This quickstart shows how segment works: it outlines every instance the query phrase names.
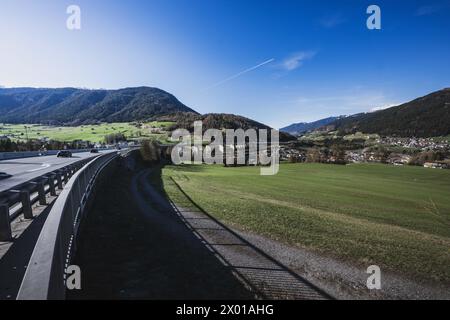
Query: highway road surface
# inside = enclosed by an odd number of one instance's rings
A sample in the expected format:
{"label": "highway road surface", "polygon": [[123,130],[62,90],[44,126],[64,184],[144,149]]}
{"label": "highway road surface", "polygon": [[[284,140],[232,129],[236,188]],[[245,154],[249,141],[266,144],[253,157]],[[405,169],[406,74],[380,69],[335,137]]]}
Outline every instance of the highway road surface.
{"label": "highway road surface", "polygon": [[0,192],[4,191],[25,182],[73,163],[83,159],[95,157],[102,153],[114,152],[114,150],[109,150],[107,151],[102,151],[98,154],[92,154],[88,152],[78,153],[73,153],[73,158],[59,158],[55,155],[19,159],[5,160],[0,161],[0,172],[4,172],[12,176],[6,179],[0,180]]}

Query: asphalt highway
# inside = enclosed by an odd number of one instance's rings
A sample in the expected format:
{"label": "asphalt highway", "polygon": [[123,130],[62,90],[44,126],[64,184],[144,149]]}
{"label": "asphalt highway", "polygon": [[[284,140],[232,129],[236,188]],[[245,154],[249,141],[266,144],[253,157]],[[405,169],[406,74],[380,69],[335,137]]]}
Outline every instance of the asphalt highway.
{"label": "asphalt highway", "polygon": [[88,152],[78,153],[73,153],[73,158],[59,158],[55,155],[19,159],[5,160],[0,161],[0,172],[4,172],[12,176],[2,180],[0,180],[0,192],[4,191],[25,182],[68,165],[87,158],[92,158],[102,153],[114,152],[109,150],[107,151],[100,151],[99,154],[93,154]]}

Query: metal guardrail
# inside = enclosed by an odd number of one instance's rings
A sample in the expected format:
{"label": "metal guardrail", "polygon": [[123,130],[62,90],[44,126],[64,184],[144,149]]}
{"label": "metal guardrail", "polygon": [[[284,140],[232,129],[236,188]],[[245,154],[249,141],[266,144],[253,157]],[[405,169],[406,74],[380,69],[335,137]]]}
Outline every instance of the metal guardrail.
{"label": "metal guardrail", "polygon": [[69,180],[55,202],[42,229],[29,263],[17,297],[18,300],[43,300],[64,299],[66,290],[65,282],[66,278],[66,269],[70,262],[74,251],[79,227],[85,207],[97,178],[100,172],[114,159],[118,157],[119,153],[108,153],[91,161],[73,175],[72,179]]}
{"label": "metal guardrail", "polygon": [[84,159],[43,175],[4,191],[0,195],[0,241],[8,241],[12,240],[11,222],[15,220],[22,213],[26,219],[33,219],[32,207],[37,201],[41,205],[46,205],[46,196],[49,192],[52,196],[56,196],[56,189],[62,190],[65,183],[66,185],[70,178],[91,159]]}

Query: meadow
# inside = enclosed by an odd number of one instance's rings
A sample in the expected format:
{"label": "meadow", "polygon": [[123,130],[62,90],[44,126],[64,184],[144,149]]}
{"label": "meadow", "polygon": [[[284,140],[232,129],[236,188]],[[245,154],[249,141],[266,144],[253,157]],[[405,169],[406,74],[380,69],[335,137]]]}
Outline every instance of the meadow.
{"label": "meadow", "polygon": [[141,129],[131,123],[104,123],[96,125],[83,125],[74,127],[66,126],[47,126],[35,124],[0,124],[0,135],[9,137],[13,140],[20,140],[25,141],[28,134],[28,139],[36,139],[47,138],[53,140],[64,142],[68,142],[76,140],[80,140],[89,141],[94,143],[99,142],[103,142],[106,135],[117,133],[123,133],[127,138],[132,139],[154,138],[165,141],[168,135],[164,133],[152,133],[151,128],[159,128],[163,130],[172,124],[171,122],[158,122],[143,123]]}
{"label": "meadow", "polygon": [[425,281],[450,283],[450,170],[429,169],[407,166],[399,167],[377,164],[357,164],[344,166],[320,164],[291,164],[283,163],[277,176],[259,176],[259,168],[251,167],[226,168],[221,166],[194,165],[164,166],[162,175],[164,190],[173,201],[185,206],[190,205],[176,184],[199,206],[210,214],[224,222],[243,230],[251,231],[288,244],[308,249],[365,267],[374,264],[392,272]]}

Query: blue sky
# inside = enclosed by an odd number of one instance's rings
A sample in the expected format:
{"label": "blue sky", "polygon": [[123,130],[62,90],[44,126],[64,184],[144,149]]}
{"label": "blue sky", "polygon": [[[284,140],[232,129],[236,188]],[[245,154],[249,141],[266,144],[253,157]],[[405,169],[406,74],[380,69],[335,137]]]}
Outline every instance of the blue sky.
{"label": "blue sky", "polygon": [[[404,0],[374,1],[304,1],[166,0],[128,1],[66,0],[2,0],[0,4],[0,86],[116,88],[132,86],[155,86],[173,93],[184,103],[202,113],[221,112],[240,114],[278,128],[293,122],[310,121],[333,115],[354,114],[401,103],[450,85],[450,1],[420,1]],[[71,3],[81,7],[82,30],[70,31],[66,28],[66,9]],[[381,7],[382,30],[368,30],[366,26],[366,8],[373,3]]]}

